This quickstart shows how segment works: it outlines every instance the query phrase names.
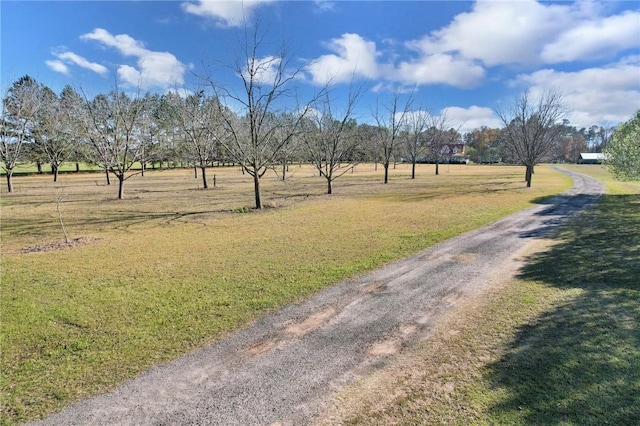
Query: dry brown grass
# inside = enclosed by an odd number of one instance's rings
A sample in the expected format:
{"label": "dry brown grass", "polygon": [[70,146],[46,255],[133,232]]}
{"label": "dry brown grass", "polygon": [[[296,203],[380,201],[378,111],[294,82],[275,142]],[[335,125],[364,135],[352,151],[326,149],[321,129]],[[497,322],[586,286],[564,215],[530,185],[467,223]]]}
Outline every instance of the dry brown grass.
{"label": "dry brown grass", "polygon": [[[125,183],[125,199],[118,202],[116,186],[105,186],[102,174],[63,175],[55,185],[49,176],[17,176],[14,194],[2,193],[2,285],[0,333],[2,352],[2,418],[5,423],[39,418],[73,401],[106,390],[152,366],[197,348],[246,324],[267,311],[305,297],[344,278],[367,271],[525,207],[542,196],[561,192],[569,186],[569,180],[543,166],[537,168],[533,188],[524,188],[522,167],[443,166],[441,176],[433,176],[433,165],[420,166],[416,180],[411,180],[408,164],[392,170],[390,184],[382,184],[382,169],[366,163],[336,182],[333,196],[324,195],[325,183],[308,167],[291,166],[286,182],[271,174],[263,182],[265,212],[252,211],[252,181],[236,168],[210,169],[210,179],[215,173],[217,188],[204,191],[191,170],[156,171],[133,177]],[[24,248],[63,241],[55,200],[62,190],[62,217],[70,238],[96,238],[95,242],[63,250],[25,253]]]}
{"label": "dry brown grass", "polygon": [[[203,191],[201,180],[194,178],[192,169],[148,171],[145,177],[135,176],[125,182],[125,200],[116,200],[117,185],[106,186],[102,173],[61,175],[59,183],[53,183],[48,175],[19,176],[15,178],[16,193],[8,194],[0,187],[2,199],[2,245],[5,252],[58,239],[62,236],[56,210],[56,197],[62,192],[62,211],[65,224],[74,237],[93,236],[130,229],[150,229],[180,223],[206,223],[219,220],[229,213],[250,211],[253,204],[252,181],[237,168],[215,168],[209,170],[210,182],[216,174],[217,187]],[[391,183],[382,185],[382,168],[375,169],[370,163],[356,166],[355,173],[346,175],[335,183],[335,193],[330,198],[324,194],[324,181],[308,166],[291,165],[285,182],[273,173],[263,180],[263,197],[267,208],[289,206],[315,202],[340,204],[335,207],[345,212],[351,203],[363,205],[352,210],[357,216],[369,203],[388,202],[394,204],[382,210],[392,210],[403,215],[403,205],[410,207],[406,215],[421,216],[423,211],[412,211],[418,205],[459,205],[455,211],[443,211],[433,216],[457,218],[459,222],[465,221],[464,212],[468,203],[483,205],[488,196],[504,210],[517,210],[537,196],[565,187],[567,180],[552,184],[543,168],[536,177],[539,182],[530,191],[522,187],[519,177],[522,173],[520,167],[463,166],[459,165],[441,166],[442,174],[433,176],[433,165],[420,165],[416,181],[409,179],[409,166],[401,163],[392,172]],[[464,203],[458,203],[463,196]]]}

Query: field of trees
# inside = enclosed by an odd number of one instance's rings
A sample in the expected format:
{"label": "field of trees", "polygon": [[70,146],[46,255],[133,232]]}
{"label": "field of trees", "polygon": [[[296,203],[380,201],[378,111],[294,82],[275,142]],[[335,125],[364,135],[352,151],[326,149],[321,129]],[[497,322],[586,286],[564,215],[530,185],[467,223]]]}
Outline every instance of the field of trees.
{"label": "field of trees", "polygon": [[[306,103],[292,108],[283,106],[291,79],[281,74],[265,84],[260,73],[265,64],[250,62],[257,68],[247,76],[242,69],[237,72],[245,78],[245,93],[240,95],[215,85],[195,93],[142,93],[121,90],[116,84],[110,93],[90,97],[68,85],[58,94],[26,75],[12,84],[4,98],[0,139],[0,164],[8,192],[14,191],[13,175],[31,163],[39,173],[48,168],[56,181],[60,170],[70,163],[79,171],[81,162],[104,172],[107,184],[115,183],[114,190],[120,199],[125,196],[125,182],[136,174],[142,174],[149,168],[192,167],[206,189],[211,183],[208,175],[212,166],[237,165],[254,180],[254,207],[262,208],[261,179],[269,170],[276,170],[285,180],[289,164],[310,163],[325,180],[327,194],[332,192],[333,183],[358,163],[373,162],[380,164],[384,171],[384,183],[388,182],[389,167],[400,162],[412,163],[414,170],[417,163],[434,163],[436,175],[440,164],[475,162],[525,165],[527,181],[530,186],[534,165],[544,162],[576,162],[581,152],[600,151],[606,147],[612,130],[597,126],[577,130],[567,120],[561,97],[551,92],[534,101],[526,91],[510,107],[498,112],[505,126],[501,129],[480,128],[461,135],[444,114],[436,115],[413,103],[411,96],[398,92],[372,109],[371,117],[355,119],[354,110],[364,88],[355,88],[346,100],[335,102],[328,87]],[[240,111],[228,108],[228,103],[241,104]]]}

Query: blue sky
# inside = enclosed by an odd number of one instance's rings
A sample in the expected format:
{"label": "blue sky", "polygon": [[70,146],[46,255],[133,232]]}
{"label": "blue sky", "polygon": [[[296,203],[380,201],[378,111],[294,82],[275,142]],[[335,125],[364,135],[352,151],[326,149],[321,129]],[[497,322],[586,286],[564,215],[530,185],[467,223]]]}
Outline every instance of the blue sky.
{"label": "blue sky", "polygon": [[550,89],[562,92],[573,126],[609,125],[628,120],[640,106],[640,1],[537,2],[532,0],[490,1],[293,1],[68,1],[1,1],[1,90],[26,73],[58,92],[68,83],[92,95],[109,92],[117,80],[119,86],[132,91],[141,84],[145,91],[163,92],[176,89],[197,90],[206,66],[216,82],[232,88],[240,82],[228,70],[236,61],[244,31],[243,16],[253,22],[259,17],[266,40],[259,54],[263,58],[278,54],[284,40],[292,65],[303,70],[296,82],[303,99],[331,80],[334,99],[345,99],[350,83],[365,84],[366,92],[358,104],[358,121],[368,121],[376,102],[389,103],[394,87],[413,92],[413,107],[446,115],[452,125],[464,131],[482,126],[500,127],[494,109],[510,104],[515,96],[527,88],[534,95]]}

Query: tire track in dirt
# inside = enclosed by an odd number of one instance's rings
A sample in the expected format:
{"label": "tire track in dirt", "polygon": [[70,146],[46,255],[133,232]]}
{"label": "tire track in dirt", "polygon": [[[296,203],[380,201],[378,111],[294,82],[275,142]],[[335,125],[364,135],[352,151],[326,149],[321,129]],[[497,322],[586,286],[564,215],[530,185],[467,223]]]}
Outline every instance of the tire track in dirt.
{"label": "tire track in dirt", "polygon": [[603,189],[600,183],[588,177],[564,171],[575,180],[571,190],[540,205],[515,214],[482,228],[439,244],[414,256],[394,263],[360,278],[344,282],[325,290],[309,301],[285,307],[221,341],[169,363],[154,368],[120,386],[113,392],[82,401],[39,423],[43,425],[97,425],[106,424],[129,425],[154,424],[295,425],[312,423],[330,404],[333,394],[343,386],[377,368],[383,367],[393,355],[418,343],[428,335],[439,318],[461,301],[488,288],[495,271],[513,271],[517,264],[513,257],[531,241],[547,235],[566,219],[597,200]]}

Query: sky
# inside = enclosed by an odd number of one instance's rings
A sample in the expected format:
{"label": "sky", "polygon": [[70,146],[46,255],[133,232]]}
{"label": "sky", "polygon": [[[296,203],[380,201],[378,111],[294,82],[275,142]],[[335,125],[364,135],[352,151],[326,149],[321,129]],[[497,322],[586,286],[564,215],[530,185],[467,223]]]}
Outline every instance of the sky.
{"label": "sky", "polygon": [[569,111],[568,118],[574,127],[611,126],[629,119],[640,106],[640,1],[582,1],[538,2],[533,0],[425,1],[290,1],[261,0],[223,1],[0,1],[0,85],[4,94],[13,81],[27,74],[59,93],[66,84],[93,96],[117,88],[163,93],[173,90],[195,92],[210,80],[239,94],[241,81],[232,71],[242,53],[243,39],[256,31],[264,38],[257,53],[260,60],[274,57],[286,50],[287,72],[298,71],[292,84],[302,102],[328,85],[337,116],[344,110],[350,89],[362,88],[355,115],[358,122],[372,122],[372,115],[392,103],[395,92],[401,94],[400,104],[411,98],[411,110],[427,110],[464,132],[483,126],[502,127],[495,110],[507,109],[525,89],[534,97],[549,90],[560,93]]}

